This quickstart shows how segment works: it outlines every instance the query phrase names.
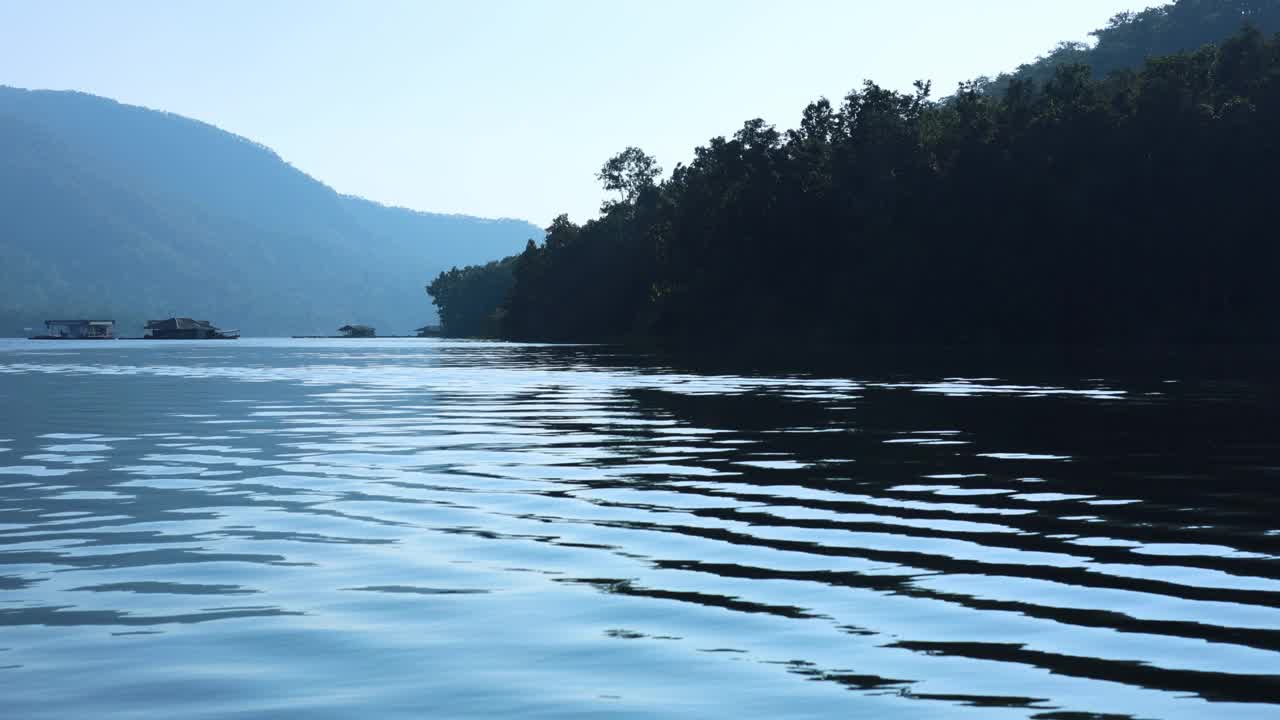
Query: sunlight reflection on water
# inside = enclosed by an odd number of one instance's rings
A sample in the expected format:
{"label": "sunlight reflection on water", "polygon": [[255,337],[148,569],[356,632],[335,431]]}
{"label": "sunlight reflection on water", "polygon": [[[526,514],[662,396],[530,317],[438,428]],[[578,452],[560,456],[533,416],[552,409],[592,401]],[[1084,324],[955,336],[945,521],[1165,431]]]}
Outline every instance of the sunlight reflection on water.
{"label": "sunlight reflection on water", "polygon": [[1188,380],[1150,391],[1092,377],[1042,384],[993,378],[711,374],[602,348],[435,341],[242,341],[233,344],[0,342],[0,686],[13,717],[374,717],[564,715],[819,717],[850,713],[878,717],[1273,717],[1280,708],[1280,544],[1274,487],[1280,444],[1256,418],[1259,391],[1227,392]]}

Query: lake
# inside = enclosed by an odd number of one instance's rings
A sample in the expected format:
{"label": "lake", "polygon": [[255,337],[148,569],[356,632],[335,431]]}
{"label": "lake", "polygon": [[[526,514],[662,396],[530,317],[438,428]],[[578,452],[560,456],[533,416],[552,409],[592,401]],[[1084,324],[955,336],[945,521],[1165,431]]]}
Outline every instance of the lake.
{"label": "lake", "polygon": [[1280,386],[1264,378],[1149,372],[1106,375],[950,368],[944,356],[931,371],[845,369],[812,373],[696,369],[614,349],[427,340],[245,340],[237,342],[0,342],[0,700],[5,718],[842,717],[893,718],[1280,718]]}

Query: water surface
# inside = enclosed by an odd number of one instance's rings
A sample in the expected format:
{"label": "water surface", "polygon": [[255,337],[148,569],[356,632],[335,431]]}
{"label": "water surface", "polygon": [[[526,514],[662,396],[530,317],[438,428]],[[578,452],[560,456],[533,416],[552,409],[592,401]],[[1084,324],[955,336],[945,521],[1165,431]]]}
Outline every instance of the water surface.
{"label": "water surface", "polygon": [[730,373],[681,369],[659,358],[604,349],[437,341],[242,341],[234,343],[45,343],[0,340],[0,698],[7,717],[236,718],[609,717],[1266,718],[1280,717],[1280,399],[1268,381],[1021,373],[1014,376],[933,372]]}

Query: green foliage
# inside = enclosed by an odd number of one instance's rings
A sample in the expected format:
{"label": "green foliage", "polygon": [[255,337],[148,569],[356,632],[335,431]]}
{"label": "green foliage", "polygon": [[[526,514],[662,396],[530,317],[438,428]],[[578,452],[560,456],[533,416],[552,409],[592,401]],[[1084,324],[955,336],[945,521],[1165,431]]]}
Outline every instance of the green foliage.
{"label": "green foliage", "polygon": [[606,190],[619,192],[623,203],[633,203],[641,192],[654,186],[656,178],[662,174],[662,169],[652,157],[635,147],[629,147],[606,162],[596,176],[603,184]]}
{"label": "green foliage", "polygon": [[517,259],[512,257],[504,260],[491,262],[482,266],[470,266],[460,269],[456,267],[437,276],[427,287],[427,292],[438,309],[443,333],[450,336],[471,337],[497,337],[500,331],[501,314],[500,305],[507,299],[513,284],[513,269]]}
{"label": "green foliage", "polygon": [[1058,67],[1066,65],[1085,65],[1090,67],[1095,78],[1102,78],[1116,72],[1139,68],[1150,58],[1195,51],[1205,44],[1219,43],[1248,24],[1266,33],[1280,32],[1280,0],[1177,0],[1139,12],[1125,12],[1113,16],[1106,27],[1093,32],[1094,45],[1078,42],[1063,42],[1047,55],[991,80],[985,78],[979,81],[980,90],[987,94],[1003,94],[1015,80],[1042,85],[1053,77]]}
{"label": "green foliage", "polygon": [[575,341],[650,337],[676,343],[815,342],[1280,342],[1280,246],[1271,237],[1276,167],[1280,160],[1280,41],[1249,28],[1219,45],[1152,60],[1143,70],[1097,80],[1084,65],[1060,66],[1042,83],[1015,79],[1001,96],[985,95],[979,83],[965,83],[947,102],[931,103],[927,84],[905,95],[868,83],[836,104],[821,99],[805,109],[798,128],[782,134],[759,119],[748,122],[730,138],[715,137],[663,182],[646,186],[581,226],[557,217],[542,242],[511,259],[513,280],[507,301],[487,297],[503,336],[524,340]]}

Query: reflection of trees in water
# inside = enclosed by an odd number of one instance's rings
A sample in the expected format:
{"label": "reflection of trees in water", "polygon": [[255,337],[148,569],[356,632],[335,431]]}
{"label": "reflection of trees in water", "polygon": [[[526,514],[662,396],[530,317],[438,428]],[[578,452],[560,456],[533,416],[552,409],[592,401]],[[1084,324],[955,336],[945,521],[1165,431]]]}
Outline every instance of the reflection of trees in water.
{"label": "reflection of trees in water", "polygon": [[[445,602],[504,609],[566,604],[565,631],[573,633],[582,596],[636,613],[602,616],[591,637],[749,662],[775,662],[788,673],[857,690],[946,703],[1039,709],[1080,705],[1078,698],[928,692],[933,657],[981,662],[1217,700],[1279,702],[1265,667],[1241,665],[1223,673],[1214,652],[1280,653],[1280,632],[1258,620],[1280,609],[1274,493],[1276,386],[1260,380],[1156,382],[1080,380],[1026,366],[986,379],[942,381],[950,372],[874,371],[857,377],[707,372],[686,361],[597,348],[542,348],[462,343],[434,354],[399,387],[360,385],[386,375],[374,361],[330,387],[303,386],[296,377],[273,382],[191,381],[201,406],[188,418],[164,417],[160,430],[151,405],[115,421],[123,441],[41,438],[42,427],[20,424],[14,462],[40,453],[51,466],[79,445],[97,460],[66,476],[22,476],[29,484],[0,488],[0,544],[22,544],[0,555],[0,586],[26,605],[0,609],[0,626],[146,626],[240,619],[270,624],[315,619],[346,603],[398,603],[397,623],[431,622]],[[851,648],[848,663],[820,657],[799,636],[823,632]],[[1183,668],[1149,652],[1173,640],[1205,648]],[[707,610],[719,621],[715,642],[704,642],[678,621]],[[1110,639],[1094,658],[1057,642],[1074,634]],[[350,345],[326,357],[310,350],[308,368],[352,365]],[[118,375],[76,376],[88,393],[120,387]],[[891,617],[895,610],[949,626],[947,635]],[[489,381],[462,388],[446,370],[469,367]],[[225,568],[220,580],[175,581],[172,574]],[[369,572],[354,558],[393,559],[394,572]],[[458,560],[478,574],[454,581],[437,576]],[[133,388],[170,388],[167,379],[132,375]],[[23,376],[39,395],[64,376]],[[1015,640],[985,638],[983,631],[1006,623]],[[532,579],[522,593],[505,592],[516,572]],[[789,629],[756,635],[766,621]]]}

